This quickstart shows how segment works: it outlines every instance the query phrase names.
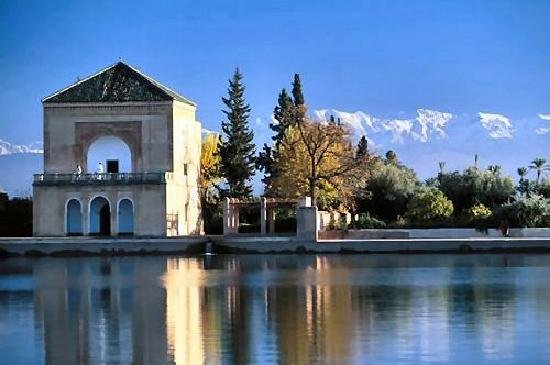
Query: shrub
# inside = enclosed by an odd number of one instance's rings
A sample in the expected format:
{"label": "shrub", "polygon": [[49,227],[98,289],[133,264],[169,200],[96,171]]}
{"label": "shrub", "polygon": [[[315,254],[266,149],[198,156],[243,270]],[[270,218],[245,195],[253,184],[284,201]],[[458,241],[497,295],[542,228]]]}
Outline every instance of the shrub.
{"label": "shrub", "polygon": [[469,214],[471,219],[473,220],[484,219],[489,217],[492,215],[492,211],[482,203],[480,203],[473,206],[469,209]]}
{"label": "shrub", "polygon": [[355,229],[381,229],[386,228],[386,223],[373,217],[371,217],[369,213],[363,213],[359,215],[359,220],[352,223],[352,227]]}
{"label": "shrub", "polygon": [[548,199],[550,199],[550,178],[544,178],[536,188],[536,190],[538,193],[540,195]]}
{"label": "shrub", "polygon": [[537,195],[536,195],[513,202],[505,204],[495,210],[495,223],[507,221],[511,227],[529,228],[538,227],[550,227],[550,199]]}
{"label": "shrub", "polygon": [[407,205],[407,209],[406,218],[412,223],[422,223],[434,221],[440,221],[445,220],[451,216],[453,212],[453,203],[444,195],[442,191],[432,187],[420,187],[415,193]]}
{"label": "shrub", "polygon": [[473,225],[476,230],[483,232],[487,232],[490,225],[495,225],[495,224],[492,218],[493,212],[487,207],[484,204],[480,203],[471,207],[468,211],[468,223]]}

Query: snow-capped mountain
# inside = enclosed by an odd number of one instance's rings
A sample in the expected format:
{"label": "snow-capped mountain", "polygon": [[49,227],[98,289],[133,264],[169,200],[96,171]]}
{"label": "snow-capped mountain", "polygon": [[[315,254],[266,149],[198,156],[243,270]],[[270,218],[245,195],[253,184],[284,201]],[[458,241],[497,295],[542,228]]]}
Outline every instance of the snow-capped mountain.
{"label": "snow-capped mountain", "polygon": [[42,156],[43,150],[42,142],[35,142],[28,145],[20,145],[11,143],[0,139],[0,186],[7,191],[10,197],[25,196],[30,196],[32,193],[32,186],[33,174],[38,173],[42,170],[42,166],[43,160]]}
{"label": "snow-capped mountain", "polygon": [[473,162],[475,154],[479,155],[482,164],[500,164],[508,174],[515,176],[517,167],[528,165],[533,158],[541,156],[550,159],[550,149],[547,135],[550,131],[550,115],[546,114],[515,120],[501,113],[483,112],[468,114],[460,114],[423,108],[417,110],[415,115],[404,116],[400,113],[398,118],[383,118],[364,111],[347,112],[335,109],[322,109],[312,112],[314,119],[321,121],[329,120],[331,116],[349,126],[356,138],[363,135],[367,137],[371,150],[382,153],[390,149],[395,150],[402,161],[416,170],[422,179],[437,174],[438,161],[445,161],[449,170],[462,170]]}
{"label": "snow-capped mountain", "polygon": [[0,156],[5,155],[19,153],[43,153],[43,142],[34,142],[28,145],[23,145],[13,144],[9,142],[0,139]]}

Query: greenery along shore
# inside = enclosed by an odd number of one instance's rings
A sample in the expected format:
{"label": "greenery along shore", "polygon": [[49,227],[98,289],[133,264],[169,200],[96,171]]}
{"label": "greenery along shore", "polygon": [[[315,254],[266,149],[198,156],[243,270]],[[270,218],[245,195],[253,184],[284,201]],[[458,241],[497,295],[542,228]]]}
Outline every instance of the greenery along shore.
{"label": "greenery along shore", "polygon": [[479,166],[476,155],[472,164],[463,171],[445,171],[446,162],[439,162],[439,173],[434,177],[420,182],[413,170],[401,163],[398,156],[392,151],[379,155],[370,150],[365,135],[355,144],[348,126],[333,118],[323,121],[314,121],[309,117],[299,74],[295,74],[290,94],[283,88],[279,94],[273,113],[274,122],[269,125],[273,133],[271,144],[265,144],[258,153],[253,143],[253,134],[248,124],[250,106],[245,102],[243,76],[237,69],[229,83],[228,96],[223,99],[226,119],[222,121],[222,136],[210,135],[204,140],[201,164],[201,182],[203,206],[206,221],[219,217],[220,197],[250,198],[252,193],[251,180],[256,170],[263,172],[264,197],[293,198],[309,196],[319,209],[353,213],[360,217],[351,224],[358,228],[409,227],[476,227],[482,229],[493,227],[550,227],[550,179],[547,172],[550,168],[545,158],[538,157],[524,167],[518,167],[519,181],[516,186],[512,177],[504,175],[499,165],[492,165],[485,168]]}
{"label": "greenery along shore", "polygon": [[[207,233],[221,233],[221,197],[250,198],[252,193],[251,179],[258,170],[263,172],[264,197],[295,198],[307,196],[322,210],[348,212],[359,218],[351,223],[354,228],[452,227],[500,228],[515,227],[550,227],[550,166],[545,158],[539,157],[517,170],[519,177],[517,185],[512,177],[505,176],[498,165],[480,167],[475,156],[472,164],[463,171],[446,171],[444,162],[439,162],[439,174],[425,181],[419,181],[414,171],[400,162],[399,157],[391,150],[380,156],[370,150],[365,135],[356,144],[348,127],[333,118],[323,121],[314,121],[309,117],[299,74],[295,74],[290,93],[282,89],[276,101],[271,125],[273,143],[265,144],[259,152],[253,142],[254,135],[248,121],[251,109],[246,100],[242,74],[237,69],[229,82],[228,95],[222,98],[225,118],[221,124],[222,135],[210,134],[204,139],[202,147],[200,184],[203,216]],[[27,198],[0,202],[0,236],[32,236],[32,201]],[[292,230],[292,209],[282,209],[277,214],[277,222],[287,222]],[[241,223],[257,224],[258,212],[243,212]]]}

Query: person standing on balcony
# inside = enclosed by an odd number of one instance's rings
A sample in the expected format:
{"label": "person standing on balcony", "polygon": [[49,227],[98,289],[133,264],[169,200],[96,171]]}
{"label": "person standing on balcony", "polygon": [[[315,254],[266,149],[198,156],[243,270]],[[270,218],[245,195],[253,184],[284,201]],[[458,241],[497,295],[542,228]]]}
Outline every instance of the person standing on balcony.
{"label": "person standing on balcony", "polygon": [[82,169],[80,165],[78,164],[77,163],[76,171],[74,175],[74,178],[76,181],[80,180],[81,172],[82,174]]}
{"label": "person standing on balcony", "polygon": [[101,162],[99,162],[97,172],[98,176],[98,180],[101,180],[102,178],[102,174],[104,174],[104,170],[103,166]]}

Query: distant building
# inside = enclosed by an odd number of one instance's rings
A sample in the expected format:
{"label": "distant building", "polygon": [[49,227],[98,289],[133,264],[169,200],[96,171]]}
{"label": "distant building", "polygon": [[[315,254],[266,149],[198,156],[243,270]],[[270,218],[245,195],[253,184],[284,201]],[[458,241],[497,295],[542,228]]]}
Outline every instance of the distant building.
{"label": "distant building", "polygon": [[170,236],[200,233],[201,228],[198,186],[201,144],[201,124],[195,119],[196,104],[171,90],[127,64],[120,62],[43,99],[44,123],[44,173],[35,175],[33,186],[34,235],[38,236],[134,234],[140,236]]}

